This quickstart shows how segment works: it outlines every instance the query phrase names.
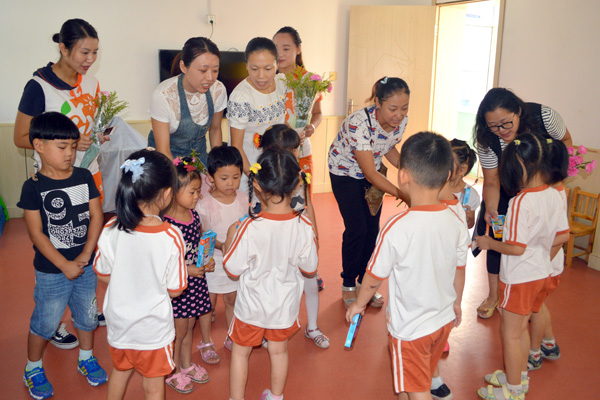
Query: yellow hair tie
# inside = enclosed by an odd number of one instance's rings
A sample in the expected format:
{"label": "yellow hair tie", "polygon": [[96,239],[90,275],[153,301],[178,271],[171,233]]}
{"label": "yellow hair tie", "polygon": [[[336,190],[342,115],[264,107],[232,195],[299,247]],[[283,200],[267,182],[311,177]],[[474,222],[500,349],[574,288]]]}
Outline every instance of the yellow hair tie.
{"label": "yellow hair tie", "polygon": [[517,139],[515,139],[514,142],[516,146],[517,146],[521,144],[521,141]]}
{"label": "yellow hair tie", "polygon": [[306,183],[310,185],[311,181],[311,175],[312,177],[311,173],[308,173],[308,171],[305,175],[305,179]]}
{"label": "yellow hair tie", "polygon": [[263,169],[259,163],[254,163],[250,168],[250,172],[257,174],[259,170]]}
{"label": "yellow hair tie", "polygon": [[546,138],[547,144],[552,144],[553,140],[551,138],[547,138],[547,140]]}

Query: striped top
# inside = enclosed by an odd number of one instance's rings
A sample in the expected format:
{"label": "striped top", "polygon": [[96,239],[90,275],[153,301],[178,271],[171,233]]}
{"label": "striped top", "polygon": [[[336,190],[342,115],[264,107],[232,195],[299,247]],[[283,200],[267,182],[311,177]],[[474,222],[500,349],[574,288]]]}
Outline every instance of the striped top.
{"label": "striped top", "polygon": [[[548,134],[553,138],[558,140],[562,140],[566,132],[566,126],[560,114],[548,106],[541,105],[541,119]],[[492,149],[489,146],[487,149],[478,144],[478,153],[480,164],[484,169],[492,169],[500,167],[498,158]],[[502,151],[505,149],[508,144],[501,138],[499,138]]]}

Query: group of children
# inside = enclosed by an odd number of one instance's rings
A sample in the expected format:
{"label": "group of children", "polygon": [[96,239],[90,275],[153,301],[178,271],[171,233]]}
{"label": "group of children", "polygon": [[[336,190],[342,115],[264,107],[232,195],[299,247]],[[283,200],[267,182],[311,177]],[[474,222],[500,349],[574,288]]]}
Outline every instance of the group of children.
{"label": "group of children", "polygon": [[[54,394],[41,363],[46,341],[52,336],[66,306],[70,306],[81,343],[78,368],[92,386],[108,382],[108,399],[122,399],[133,369],[142,374],[146,398],[164,398],[164,382],[179,392],[190,393],[195,384],[209,381],[207,370],[191,362],[194,323],[198,317],[203,340],[199,346],[202,359],[208,364],[220,362],[209,331],[217,294],[223,295],[228,331],[224,346],[231,350],[229,398],[243,400],[248,374],[248,360],[254,345],[267,347],[271,361],[271,387],[263,392],[261,399],[282,399],[288,370],[287,340],[300,328],[297,316],[303,292],[309,320],[305,335],[321,348],[329,347],[329,339],[318,329],[317,242],[314,213],[306,192],[310,179],[298,165],[299,134],[284,125],[275,125],[261,138],[262,153],[250,170],[247,196],[238,189],[243,171],[242,157],[235,147],[217,146],[208,154],[207,171],[212,190],[200,200],[202,180],[195,159],[181,156],[172,161],[153,149],[138,150],[120,167],[123,171],[117,194],[117,215],[102,228],[103,216],[93,178],[87,170],[71,167],[79,132],[68,117],[50,111],[32,119],[30,141],[44,162],[39,172],[25,183],[19,206],[25,209],[26,225],[35,249],[36,284],[24,380],[32,397],[43,400]],[[471,242],[469,232],[480,197],[462,178],[472,169],[476,156],[464,141],[449,141],[437,134],[423,131],[410,137],[402,146],[398,179],[401,190],[408,195],[409,209],[391,218],[382,228],[358,298],[346,312],[347,321],[364,310],[384,278],[390,277],[388,319],[395,388],[402,398],[450,398],[436,368],[452,328],[460,324],[466,260]],[[538,363],[547,310],[543,300],[556,285],[563,263],[556,255],[567,236],[566,199],[560,185],[566,176],[567,154],[563,144],[534,134],[522,134],[507,147],[502,157],[501,178],[508,192],[519,193],[512,199],[507,214],[503,241],[477,236],[476,246],[502,252],[501,295],[503,351],[506,369],[484,377],[491,385],[478,391],[483,399],[523,399],[528,388],[527,365]],[[93,331],[96,327],[96,278],[108,283],[104,304],[113,369],[109,380],[93,354]],[[214,260],[198,268],[199,236],[210,229],[217,233]],[[537,327],[531,347],[526,327],[530,316]]]}

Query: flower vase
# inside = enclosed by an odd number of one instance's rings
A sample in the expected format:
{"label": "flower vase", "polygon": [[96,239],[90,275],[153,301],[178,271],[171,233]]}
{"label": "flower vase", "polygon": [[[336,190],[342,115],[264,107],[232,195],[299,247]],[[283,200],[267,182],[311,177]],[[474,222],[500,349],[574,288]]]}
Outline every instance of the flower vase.
{"label": "flower vase", "polygon": [[316,97],[304,94],[303,95],[299,95],[295,93],[293,100],[294,120],[290,121],[290,125],[295,129],[302,128],[306,127],[309,123],[311,118],[311,113]]}
{"label": "flower vase", "polygon": [[105,127],[98,129],[94,127],[90,136],[93,141],[90,147],[86,150],[79,167],[87,169],[97,157],[100,150],[99,144],[97,142],[98,135],[104,132]]}

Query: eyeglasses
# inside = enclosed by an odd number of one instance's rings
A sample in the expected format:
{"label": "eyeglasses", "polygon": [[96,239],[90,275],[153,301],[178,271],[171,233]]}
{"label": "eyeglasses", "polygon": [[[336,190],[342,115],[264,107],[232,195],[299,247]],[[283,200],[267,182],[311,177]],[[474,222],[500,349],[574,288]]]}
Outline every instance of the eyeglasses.
{"label": "eyeglasses", "polygon": [[[513,127],[513,120],[506,122],[499,125],[494,125],[492,126],[488,125],[488,129],[492,132],[495,133],[499,132],[499,131],[501,128],[505,130],[509,129]],[[513,118],[514,120],[514,115]]]}

